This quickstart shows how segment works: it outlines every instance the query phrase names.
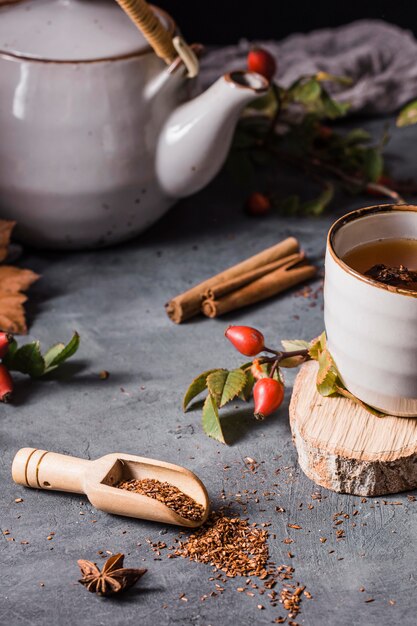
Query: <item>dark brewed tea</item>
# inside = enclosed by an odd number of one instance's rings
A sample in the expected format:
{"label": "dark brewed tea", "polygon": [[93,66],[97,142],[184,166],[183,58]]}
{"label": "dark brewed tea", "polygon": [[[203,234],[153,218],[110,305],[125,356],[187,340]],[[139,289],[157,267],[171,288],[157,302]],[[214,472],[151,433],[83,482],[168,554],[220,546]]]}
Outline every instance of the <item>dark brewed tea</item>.
{"label": "dark brewed tea", "polygon": [[395,238],[377,240],[357,246],[344,255],[342,260],[354,270],[370,277],[383,283],[411,290],[417,290],[417,239]]}

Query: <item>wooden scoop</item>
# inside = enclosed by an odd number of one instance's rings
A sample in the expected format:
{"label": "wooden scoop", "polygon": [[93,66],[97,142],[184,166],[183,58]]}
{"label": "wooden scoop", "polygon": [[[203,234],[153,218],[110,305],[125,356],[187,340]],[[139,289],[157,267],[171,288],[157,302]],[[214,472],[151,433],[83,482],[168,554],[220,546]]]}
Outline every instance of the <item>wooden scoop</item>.
{"label": "wooden scoop", "polygon": [[[12,467],[12,477],[16,483],[29,487],[85,494],[95,507],[109,513],[179,525],[189,527],[198,527],[207,519],[210,505],[207,492],[202,482],[190,471],[180,466],[160,461],[122,453],[112,453],[93,461],[32,448],[22,448],[16,453]],[[115,487],[120,481],[150,478],[169,483],[182,491],[204,507],[203,517],[196,521],[183,517],[161,502],[150,497]]]}

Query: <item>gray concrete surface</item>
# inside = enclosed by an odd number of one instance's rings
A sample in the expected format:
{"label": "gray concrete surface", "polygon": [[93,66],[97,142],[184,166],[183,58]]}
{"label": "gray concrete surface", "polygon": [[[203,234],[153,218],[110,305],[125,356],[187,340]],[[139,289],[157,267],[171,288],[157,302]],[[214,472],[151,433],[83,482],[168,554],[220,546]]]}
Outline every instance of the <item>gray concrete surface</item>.
{"label": "gray concrete surface", "polygon": [[[320,489],[323,500],[314,500],[315,485],[300,472],[288,425],[289,388],[284,407],[263,423],[254,422],[250,408],[243,406],[224,419],[231,446],[225,447],[202,434],[199,410],[182,414],[181,396],[194,375],[213,366],[232,366],[241,360],[222,335],[228,323],[250,324],[264,331],[270,344],[281,338],[312,338],[323,329],[321,301],[316,306],[292,293],[216,320],[198,319],[180,326],[172,325],[162,308],[166,299],[202,279],[290,234],[299,237],[307,252],[321,264],[327,228],[336,215],[356,206],[373,203],[371,198],[337,199],[335,211],[319,219],[287,219],[277,214],[257,221],[242,215],[241,204],[247,190],[233,187],[224,173],[205,191],[182,202],[144,236],[125,245],[103,251],[68,254],[27,252],[21,262],[42,274],[43,278],[32,290],[29,306],[30,337],[39,338],[44,345],[68,338],[74,328],[80,332],[82,341],[79,353],[55,378],[37,383],[18,376],[15,403],[0,407],[1,441],[1,531],[11,531],[0,540],[2,579],[0,594],[0,623],[11,626],[164,625],[226,626],[268,624],[284,612],[278,608],[257,609],[258,600],[235,591],[242,581],[229,579],[224,594],[201,602],[200,597],[214,590],[210,567],[177,559],[156,560],[145,539],[172,541],[179,529],[111,516],[93,509],[83,496],[27,490],[12,483],[10,472],[13,455],[21,446],[33,446],[93,459],[109,452],[119,451],[159,458],[185,465],[197,473],[206,484],[215,508],[220,502],[221,489],[234,494],[245,489],[273,490],[280,495],[247,504],[250,521],[271,522],[270,554],[277,563],[290,563],[295,569],[294,579],[306,584],[314,599],[303,601],[298,623],[312,626],[353,624],[358,625],[416,624],[416,566],[417,503],[407,499],[407,494],[361,503],[357,497],[339,495]],[[97,598],[78,584],[77,558],[102,561],[97,551],[125,552],[127,565],[149,568],[138,587],[117,600]],[[406,176],[415,174],[416,129],[395,132],[389,152],[395,173]],[[352,515],[343,525],[347,537],[337,542],[332,515],[342,511]],[[242,474],[246,455],[262,463],[258,475]],[[287,174],[270,171],[267,176],[281,190],[289,184]],[[105,368],[112,374],[106,382],[99,379],[97,373]],[[236,512],[242,512],[233,495],[226,497]],[[384,122],[367,123],[378,134]],[[288,529],[287,523],[299,523],[301,530]],[[287,536],[295,540],[290,546],[282,542]],[[286,508],[284,513],[275,513],[275,506]],[[185,592],[188,602],[178,599]]]}

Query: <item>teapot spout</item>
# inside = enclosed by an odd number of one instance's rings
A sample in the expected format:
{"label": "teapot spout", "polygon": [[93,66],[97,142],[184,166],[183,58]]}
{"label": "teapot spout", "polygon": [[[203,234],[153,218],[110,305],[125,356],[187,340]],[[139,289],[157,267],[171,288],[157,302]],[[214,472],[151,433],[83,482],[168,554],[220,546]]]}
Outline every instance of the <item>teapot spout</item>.
{"label": "teapot spout", "polygon": [[156,169],[159,182],[165,193],[172,197],[182,197],[193,194],[208,184],[221,168],[227,156],[232,141],[234,130],[242,109],[250,102],[264,95],[269,90],[269,82],[259,74],[248,72],[232,72],[220,78],[202,94],[177,108],[168,119],[163,128],[158,143],[156,158]]}

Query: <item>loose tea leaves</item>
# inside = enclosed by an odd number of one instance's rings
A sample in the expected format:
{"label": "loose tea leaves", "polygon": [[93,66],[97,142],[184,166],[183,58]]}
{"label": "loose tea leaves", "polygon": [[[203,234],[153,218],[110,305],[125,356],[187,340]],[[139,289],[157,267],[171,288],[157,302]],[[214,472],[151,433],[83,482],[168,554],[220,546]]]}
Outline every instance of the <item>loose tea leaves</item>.
{"label": "loose tea leaves", "polygon": [[228,577],[243,576],[256,576],[263,580],[268,577],[270,573],[268,569],[269,551],[267,542],[268,532],[260,529],[246,521],[236,517],[229,517],[213,512],[205,525],[194,533],[184,542],[180,542],[174,554],[197,562],[211,564],[218,570],[225,572]]}
{"label": "loose tea leaves", "polygon": [[110,557],[103,566],[102,571],[97,567],[96,563],[86,560],[78,560],[78,564],[81,570],[83,577],[78,581],[83,585],[92,593],[96,593],[101,596],[108,596],[116,594],[126,590],[133,586],[147,571],[147,569],[139,569],[123,568],[124,555],[120,553]]}
{"label": "loose tea leaves", "polygon": [[194,521],[200,521],[204,514],[204,507],[175,486],[169,483],[147,478],[148,479],[134,479],[120,482],[117,487],[152,498],[161,502],[176,513],[186,519]]}

